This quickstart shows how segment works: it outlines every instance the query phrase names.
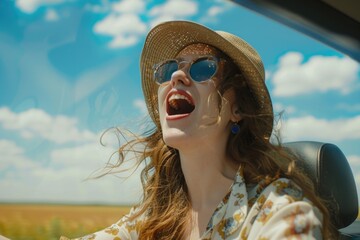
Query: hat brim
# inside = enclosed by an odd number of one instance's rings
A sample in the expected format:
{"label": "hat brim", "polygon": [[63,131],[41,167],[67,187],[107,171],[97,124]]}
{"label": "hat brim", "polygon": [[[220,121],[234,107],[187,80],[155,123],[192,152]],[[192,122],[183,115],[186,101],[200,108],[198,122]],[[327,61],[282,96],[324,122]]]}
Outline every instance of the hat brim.
{"label": "hat brim", "polygon": [[[268,138],[271,135],[273,123],[273,112],[271,99],[264,80],[265,79],[263,67],[257,63],[261,61],[259,56],[259,61],[252,61],[248,55],[254,55],[254,50],[248,47],[249,45],[241,39],[225,32],[216,32],[203,26],[193,22],[183,21],[172,21],[160,24],[153,28],[149,33],[145,41],[141,57],[140,64],[143,91],[149,114],[155,123],[159,128],[159,118],[157,96],[157,90],[158,86],[155,82],[153,74],[153,66],[158,63],[167,59],[175,58],[178,53],[184,48],[189,45],[197,43],[202,43],[210,45],[219,49],[232,59],[234,63],[238,66],[242,73],[245,77],[250,90],[258,106],[257,114],[265,118],[268,124],[264,124],[264,136]],[[239,49],[239,44],[245,46]]]}

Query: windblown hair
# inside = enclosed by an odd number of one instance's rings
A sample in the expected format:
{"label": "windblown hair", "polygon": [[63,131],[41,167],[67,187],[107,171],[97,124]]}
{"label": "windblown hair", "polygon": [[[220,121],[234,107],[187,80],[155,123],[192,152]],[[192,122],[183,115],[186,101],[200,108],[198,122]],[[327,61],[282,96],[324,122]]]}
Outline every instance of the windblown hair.
{"label": "windblown hair", "polygon": [[[227,144],[227,154],[238,163],[242,165],[246,184],[257,184],[262,183],[264,188],[273,181],[281,177],[289,178],[301,187],[306,197],[312,201],[323,214],[323,226],[322,230],[324,239],[328,239],[337,235],[331,224],[328,210],[324,201],[315,194],[313,183],[297,166],[297,159],[288,153],[280,143],[280,139],[275,145],[264,137],[262,125],[272,123],[267,121],[269,116],[257,116],[255,109],[259,106],[253,101],[251,93],[241,72],[232,64],[226,63],[227,74],[217,87],[220,96],[228,90],[233,90],[236,94],[236,101],[240,110],[242,118],[239,124],[241,130],[237,135],[230,134]],[[186,226],[189,222],[191,205],[185,180],[181,168],[179,154],[177,150],[166,145],[163,140],[161,129],[156,128],[122,146],[119,150],[121,163],[125,153],[138,144],[146,146],[137,158],[138,164],[145,162],[145,167],[140,174],[143,188],[143,200],[138,206],[137,214],[129,217],[133,220],[141,215],[145,215],[146,219],[139,227],[139,239],[146,240],[155,239],[159,240],[172,239],[184,239]]]}

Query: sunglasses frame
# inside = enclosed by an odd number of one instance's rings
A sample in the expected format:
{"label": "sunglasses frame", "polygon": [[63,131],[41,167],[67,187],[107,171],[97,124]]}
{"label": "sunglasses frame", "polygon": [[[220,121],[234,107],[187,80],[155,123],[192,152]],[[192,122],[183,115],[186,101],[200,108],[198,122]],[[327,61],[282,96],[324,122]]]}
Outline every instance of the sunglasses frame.
{"label": "sunglasses frame", "polygon": [[[192,61],[187,61],[181,58],[169,59],[166,60],[154,65],[153,68],[154,72],[153,75],[155,82],[159,85],[170,82],[171,78],[168,80],[161,82],[160,83],[157,79],[156,74],[160,67],[165,65],[166,63],[171,62],[176,62],[178,67],[176,71],[180,70],[184,70],[187,75],[189,76],[192,81],[198,83],[202,83],[206,82],[210,80],[218,73],[219,67],[219,62],[226,59],[223,59],[223,58],[211,55],[202,55],[197,58],[190,60]],[[193,64],[198,62],[202,60],[202,59],[207,60],[213,60],[216,64],[216,69],[214,73],[207,79],[203,81],[198,81],[194,80],[190,73],[191,68]]]}

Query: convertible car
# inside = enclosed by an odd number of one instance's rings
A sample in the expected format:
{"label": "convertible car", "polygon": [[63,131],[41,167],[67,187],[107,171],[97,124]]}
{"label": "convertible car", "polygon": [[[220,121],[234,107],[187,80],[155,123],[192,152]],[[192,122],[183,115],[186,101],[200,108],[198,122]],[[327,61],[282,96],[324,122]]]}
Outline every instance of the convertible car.
{"label": "convertible car", "polygon": [[[345,54],[359,62],[360,60],[360,2],[357,0],[348,0],[344,1],[334,0],[297,0],[293,1],[281,0],[234,0],[234,2],[290,27],[322,42]],[[313,142],[295,142],[286,144],[288,148],[302,159],[305,168],[314,182],[318,192],[321,196],[330,201],[331,219],[332,223],[337,227],[340,233],[341,239],[360,239],[360,219],[357,219],[359,206],[358,205],[358,197],[354,178],[348,162],[341,150],[335,145],[327,143]]]}

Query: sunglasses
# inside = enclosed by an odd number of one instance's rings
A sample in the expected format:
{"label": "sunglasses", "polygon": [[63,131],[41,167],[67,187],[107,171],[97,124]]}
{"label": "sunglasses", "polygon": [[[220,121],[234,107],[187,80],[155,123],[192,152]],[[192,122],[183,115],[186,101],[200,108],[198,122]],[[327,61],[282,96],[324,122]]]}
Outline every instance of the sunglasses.
{"label": "sunglasses", "polygon": [[[180,69],[184,69],[194,82],[203,82],[208,81],[217,73],[218,67],[219,58],[212,56],[202,56],[198,58],[191,61],[187,61],[180,59],[170,59],[155,65],[154,68],[154,78],[157,83],[160,84],[170,81],[173,73]],[[187,66],[186,69],[183,67]]]}

